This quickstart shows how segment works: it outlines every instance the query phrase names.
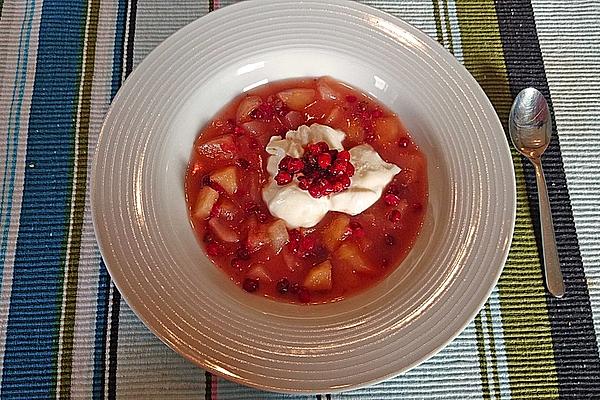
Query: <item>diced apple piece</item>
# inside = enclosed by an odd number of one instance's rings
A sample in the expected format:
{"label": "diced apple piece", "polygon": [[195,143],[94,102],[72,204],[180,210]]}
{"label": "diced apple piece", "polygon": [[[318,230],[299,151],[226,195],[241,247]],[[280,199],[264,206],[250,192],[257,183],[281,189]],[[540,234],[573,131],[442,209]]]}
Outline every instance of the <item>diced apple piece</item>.
{"label": "diced apple piece", "polygon": [[243,123],[248,121],[252,119],[250,115],[253,111],[257,109],[263,102],[261,98],[258,96],[251,95],[244,98],[240,103],[237,110],[236,116],[238,123]]}
{"label": "diced apple piece", "polygon": [[234,203],[229,200],[225,199],[220,203],[219,216],[228,221],[232,221],[236,219],[239,215],[241,211]]}
{"label": "diced apple piece", "polygon": [[258,279],[262,283],[269,283],[273,281],[273,279],[264,264],[258,263],[252,265],[246,274],[246,277],[252,279]]}
{"label": "diced apple piece", "polygon": [[230,243],[234,243],[239,241],[239,235],[231,228],[217,218],[211,218],[208,223],[209,226],[216,236],[222,241]]}
{"label": "diced apple piece", "polygon": [[299,269],[302,268],[302,263],[298,257],[291,252],[288,248],[284,248],[281,253],[285,264],[288,269],[292,272],[294,272]]}
{"label": "diced apple piece", "polygon": [[228,134],[199,144],[196,147],[196,149],[199,154],[212,159],[229,159],[233,157],[237,149],[235,144],[233,135]]}
{"label": "diced apple piece", "polygon": [[310,291],[326,291],[332,289],[332,265],[328,259],[314,267],[309,270],[304,280],[303,285]]}
{"label": "diced apple piece", "polygon": [[345,242],[340,245],[334,253],[335,262],[342,264],[344,264],[349,267],[355,272],[365,274],[372,274],[376,272],[375,268],[373,267],[357,244],[350,242]]}
{"label": "diced apple piece", "polygon": [[278,254],[289,240],[289,236],[284,220],[279,219],[274,222],[270,224],[267,230],[269,234],[272,246],[276,254]]}
{"label": "diced apple piece", "polygon": [[393,116],[388,116],[379,118],[374,121],[374,132],[376,136],[378,141],[383,144],[389,144],[394,142],[399,139],[400,131],[400,127],[397,118]]}
{"label": "diced apple piece", "polygon": [[343,117],[343,113],[342,109],[338,106],[334,106],[331,110],[326,116],[323,121],[323,124],[331,126],[333,124],[337,122],[340,122]]}
{"label": "diced apple piece", "polygon": [[193,212],[194,217],[201,219],[205,219],[209,216],[212,209],[219,197],[219,193],[215,190],[210,187],[206,186],[200,190],[194,207]]}
{"label": "diced apple piece", "polygon": [[216,183],[222,187],[228,194],[232,194],[236,192],[238,187],[238,174],[236,166],[230,166],[218,170],[211,174],[210,177],[211,181]]}
{"label": "diced apple piece", "polygon": [[268,123],[262,121],[255,120],[247,122],[242,124],[242,127],[253,136],[264,136],[268,134],[270,137],[269,131],[270,127]]}
{"label": "diced apple piece", "polygon": [[305,107],[314,102],[316,97],[316,93],[314,89],[300,88],[293,88],[295,89],[284,90],[276,95],[286,104],[289,109],[296,111],[302,111]]}
{"label": "diced apple piece", "polygon": [[354,120],[350,122],[347,132],[346,131],[347,136],[346,138],[351,141],[355,143],[359,143],[363,141],[364,133],[364,131],[362,127],[358,121]]}
{"label": "diced apple piece", "polygon": [[289,129],[296,129],[300,126],[305,123],[305,116],[301,113],[297,111],[291,111],[286,114],[284,118],[284,122],[285,126]]}
{"label": "diced apple piece", "polygon": [[334,101],[341,98],[341,94],[334,89],[338,85],[331,77],[323,77],[318,79],[316,84],[320,97],[324,100],[329,100]]}
{"label": "diced apple piece", "polygon": [[322,240],[324,247],[330,251],[334,251],[339,245],[349,234],[349,228],[350,218],[345,214],[337,214],[334,218],[323,231],[323,235]]}
{"label": "diced apple piece", "polygon": [[255,251],[259,249],[269,243],[271,239],[266,227],[266,225],[260,224],[257,221],[255,217],[251,217],[248,222],[248,228],[247,247],[249,251]]}

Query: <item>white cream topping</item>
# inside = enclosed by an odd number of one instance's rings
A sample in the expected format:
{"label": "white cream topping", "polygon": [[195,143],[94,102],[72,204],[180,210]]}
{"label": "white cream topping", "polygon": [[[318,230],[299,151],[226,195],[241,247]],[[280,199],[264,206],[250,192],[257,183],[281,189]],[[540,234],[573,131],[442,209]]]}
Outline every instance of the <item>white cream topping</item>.
{"label": "white cream topping", "polygon": [[297,131],[288,131],[284,138],[277,136],[272,137],[266,147],[266,151],[270,154],[267,166],[270,178],[262,193],[263,198],[273,216],[283,219],[289,228],[311,227],[317,224],[325,215],[329,211],[338,211],[352,215],[356,215],[367,209],[381,197],[384,188],[401,169],[395,165],[385,162],[373,148],[366,143],[349,149],[350,161],[355,166],[355,174],[351,178],[351,185],[347,190],[319,198],[313,198],[308,192],[298,187],[296,177],[290,184],[279,186],[273,179],[277,173],[279,162],[287,155],[298,158],[302,157],[304,152],[303,148],[308,144],[322,141],[327,143],[331,149],[343,150],[342,142],[345,137],[344,132],[319,124],[314,124],[309,127],[304,125],[299,127]]}

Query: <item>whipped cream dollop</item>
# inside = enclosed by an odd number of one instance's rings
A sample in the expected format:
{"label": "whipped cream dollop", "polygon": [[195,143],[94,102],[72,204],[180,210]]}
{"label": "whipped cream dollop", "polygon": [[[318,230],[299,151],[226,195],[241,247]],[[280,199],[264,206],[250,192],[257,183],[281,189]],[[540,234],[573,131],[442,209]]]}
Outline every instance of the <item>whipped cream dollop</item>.
{"label": "whipped cream dollop", "polygon": [[270,154],[267,167],[270,177],[268,184],[263,188],[262,196],[272,215],[284,220],[288,228],[311,227],[317,224],[325,215],[329,211],[336,211],[356,215],[367,209],[381,197],[384,188],[401,169],[395,165],[385,162],[373,148],[367,144],[358,145],[350,149],[350,161],[355,168],[355,172],[351,179],[350,187],[344,191],[319,198],[312,197],[308,191],[300,189],[296,177],[290,184],[279,186],[274,180],[280,161],[287,155],[297,158],[301,158],[304,152],[304,146],[310,143],[324,142],[328,144],[331,149],[344,150],[342,143],[345,137],[345,133],[324,125],[314,124],[309,127],[305,125],[301,126],[295,131],[288,131],[284,137],[278,136],[272,137],[266,147],[266,151]]}

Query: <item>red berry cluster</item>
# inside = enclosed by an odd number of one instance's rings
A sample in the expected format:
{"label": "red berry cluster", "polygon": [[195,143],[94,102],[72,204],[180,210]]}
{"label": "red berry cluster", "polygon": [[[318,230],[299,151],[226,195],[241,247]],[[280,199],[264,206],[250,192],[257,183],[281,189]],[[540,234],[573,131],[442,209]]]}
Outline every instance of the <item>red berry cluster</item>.
{"label": "red berry cluster", "polygon": [[307,190],[312,197],[317,198],[335,193],[341,192],[349,187],[351,182],[350,178],[354,175],[355,169],[350,160],[350,154],[347,150],[339,151],[331,148],[324,141],[307,145],[302,158],[294,158],[286,155],[279,163],[279,170],[277,174],[274,178],[278,185],[285,185],[291,182],[297,175],[299,189]]}

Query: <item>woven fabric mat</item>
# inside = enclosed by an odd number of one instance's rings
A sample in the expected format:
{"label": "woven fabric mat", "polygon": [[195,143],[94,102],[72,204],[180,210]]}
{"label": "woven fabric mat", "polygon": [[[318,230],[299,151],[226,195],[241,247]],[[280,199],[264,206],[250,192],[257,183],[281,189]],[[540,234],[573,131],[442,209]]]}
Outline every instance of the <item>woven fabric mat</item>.
{"label": "woven fabric mat", "polygon": [[[189,22],[232,1],[94,0],[0,0],[0,173],[2,177],[0,257],[0,398],[129,398],[282,399],[311,398],[315,396],[291,396],[257,391],[226,381],[194,367],[158,341],[133,314],[112,285],[98,251],[91,222],[89,198],[89,172],[99,128],[113,96],[127,75],[158,43]],[[600,362],[598,344],[600,326],[600,146],[600,2],[592,0],[376,0],[363,2],[405,19],[439,41],[468,68],[488,94],[502,121],[506,121],[512,99],[524,86],[537,86],[551,101],[555,128],[552,143],[544,160],[560,254],[568,295],[559,301],[545,295],[536,236],[538,225],[534,174],[530,166],[514,153],[518,192],[518,210],[513,245],[501,280],[478,316],[445,350],[408,373],[373,386],[348,393],[316,396],[320,399],[547,399],[553,398],[600,399]]]}

